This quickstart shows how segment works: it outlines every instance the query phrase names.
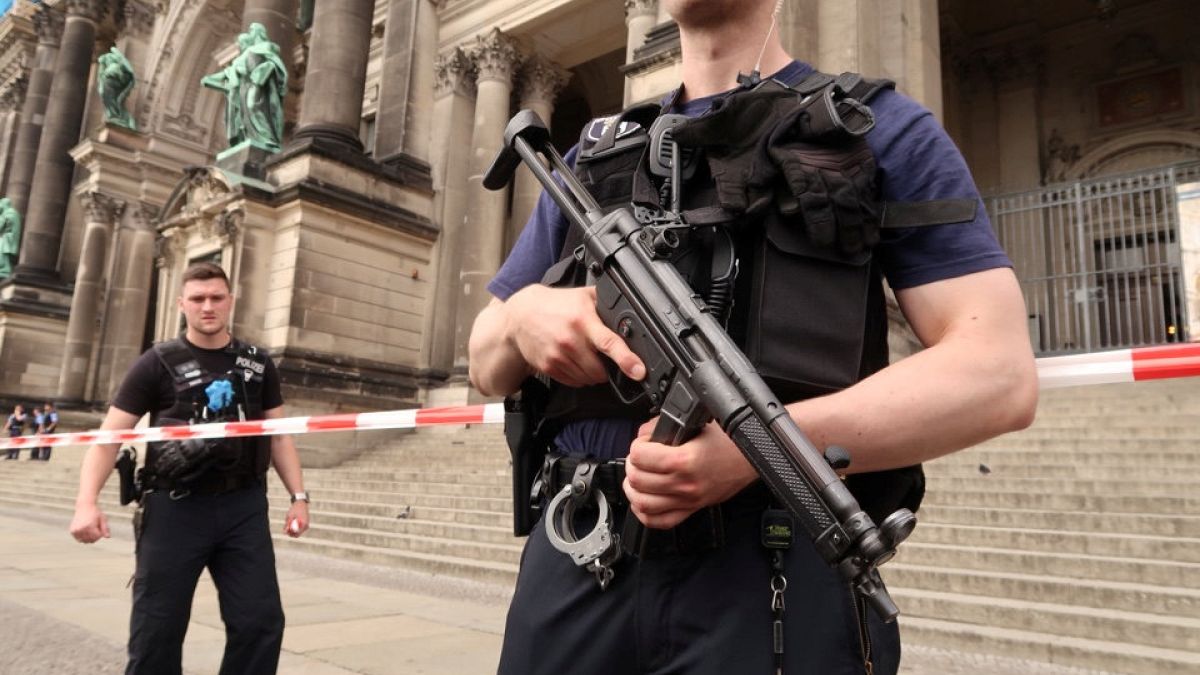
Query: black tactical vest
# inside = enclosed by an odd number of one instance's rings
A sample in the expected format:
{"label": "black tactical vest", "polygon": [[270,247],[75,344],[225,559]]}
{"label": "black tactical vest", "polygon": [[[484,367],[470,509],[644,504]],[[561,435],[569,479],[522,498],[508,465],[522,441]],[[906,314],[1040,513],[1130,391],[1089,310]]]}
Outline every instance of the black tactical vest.
{"label": "black tactical vest", "polygon": [[[152,415],[151,426],[171,426],[212,422],[238,421],[243,415],[245,420],[258,420],[264,417],[262,404],[266,363],[266,355],[256,347],[234,338],[224,352],[234,356],[234,367],[226,373],[213,373],[202,367],[186,344],[178,338],[154,345],[155,353],[172,378],[176,399],[172,407]],[[270,464],[270,436],[219,439],[229,460],[217,463],[210,471],[230,475],[253,477],[263,476]],[[205,391],[215,380],[229,380],[234,395],[228,409],[216,414],[205,409],[208,398]],[[161,443],[147,443],[147,470],[151,475]]]}
{"label": "black tactical vest", "polygon": [[[752,215],[740,214],[733,219],[719,206],[708,167],[700,160],[692,178],[684,183],[683,218],[693,226],[724,228],[731,233],[739,265],[726,328],[780,400],[795,401],[836,392],[849,387],[888,365],[887,317],[881,270],[870,248],[849,256],[832,246],[813,243],[794,219],[773,205]],[[664,201],[647,170],[650,139],[647,131],[662,109],[659,105],[643,105],[588,125],[582,135],[574,172],[602,208],[663,209]],[[863,507],[877,521],[902,505],[916,511],[925,487],[920,465],[902,469],[850,476],[846,482]],[[551,430],[567,420],[618,416],[646,420],[649,411],[621,405],[608,383],[575,390],[552,382],[546,414]],[[573,287],[587,284],[587,273],[575,255],[582,235],[571,225],[558,260],[541,281],[551,287]],[[817,73],[804,80],[815,90],[848,80],[857,84],[850,93],[865,105],[876,92],[895,85],[886,81],[870,81],[850,75],[835,78]],[[708,280],[707,253],[701,253],[683,273],[703,296]],[[883,205],[877,193],[864,196],[864,207],[882,216]],[[862,154],[866,141],[860,141],[845,152]],[[874,172],[874,157],[868,159]]]}

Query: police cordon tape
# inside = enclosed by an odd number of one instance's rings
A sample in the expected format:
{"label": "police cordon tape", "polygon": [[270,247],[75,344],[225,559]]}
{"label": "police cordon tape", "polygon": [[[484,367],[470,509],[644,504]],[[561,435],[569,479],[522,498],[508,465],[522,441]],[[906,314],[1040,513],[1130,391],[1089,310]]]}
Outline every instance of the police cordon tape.
{"label": "police cordon tape", "polygon": [[[42,435],[23,436],[0,440],[0,449],[98,444],[112,444],[159,441],[291,434],[296,435],[322,432],[382,430],[474,424],[498,424],[504,421],[503,404],[496,403],[476,405],[301,417],[125,430],[104,430]],[[1037,359],[1040,389],[1046,389],[1200,376],[1200,343],[1128,349]]]}

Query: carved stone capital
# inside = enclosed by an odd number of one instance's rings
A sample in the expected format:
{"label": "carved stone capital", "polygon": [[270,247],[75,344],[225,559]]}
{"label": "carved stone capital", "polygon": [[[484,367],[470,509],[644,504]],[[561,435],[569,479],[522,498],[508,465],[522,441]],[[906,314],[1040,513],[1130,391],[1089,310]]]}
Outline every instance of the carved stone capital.
{"label": "carved stone capital", "polygon": [[155,264],[158,269],[170,268],[186,254],[186,238],[179,228],[174,228],[159,235],[155,241],[154,252]]}
{"label": "carved stone capital", "polygon": [[221,212],[208,222],[204,233],[207,237],[218,239],[223,247],[236,239],[237,235],[241,232],[245,216],[243,207],[237,206]]}
{"label": "carved stone capital", "polygon": [[26,74],[21,74],[15,78],[2,89],[0,89],[0,110],[5,112],[20,111],[23,105],[28,84],[28,78]]}
{"label": "carved stone capital", "polygon": [[154,229],[159,216],[160,208],[157,206],[143,202],[139,202],[134,208],[131,213],[133,220],[133,225],[138,229],[143,229],[147,230]]}
{"label": "carved stone capital", "polygon": [[513,75],[523,58],[516,41],[494,27],[490,32],[477,37],[472,49],[472,56],[478,70],[478,82],[492,80],[508,84],[512,83]]}
{"label": "carved stone capital", "polygon": [[625,14],[627,21],[636,17],[649,15],[653,17],[657,15],[658,0],[624,0]]}
{"label": "carved stone capital", "polygon": [[107,9],[108,3],[103,0],[66,0],[65,4],[68,16],[76,16],[88,19],[94,22],[98,22]]}
{"label": "carved stone capital", "polygon": [[1044,70],[1044,54],[1039,47],[1019,47],[1012,44],[998,49],[981,52],[976,55],[982,67],[997,85],[1011,85],[1025,82],[1034,83]]}
{"label": "carved stone capital", "polygon": [[126,205],[124,201],[96,191],[85,192],[79,197],[86,211],[88,221],[112,225],[119,218],[124,211]]}
{"label": "carved stone capital", "polygon": [[56,45],[60,42],[66,17],[63,12],[44,4],[39,4],[32,17],[35,28],[40,43],[51,45]]}
{"label": "carved stone capital", "polygon": [[557,64],[539,55],[527,60],[521,70],[520,87],[521,101],[543,101],[553,103],[561,90],[570,80],[572,74]]}
{"label": "carved stone capital", "polygon": [[475,66],[472,60],[461,47],[456,47],[451,51],[441,55],[437,60],[435,66],[435,97],[440,98],[454,93],[469,97],[474,95]]}
{"label": "carved stone capital", "polygon": [[152,31],[159,12],[157,5],[139,0],[126,0],[122,18],[123,25],[126,30],[137,35],[144,36],[150,35]]}

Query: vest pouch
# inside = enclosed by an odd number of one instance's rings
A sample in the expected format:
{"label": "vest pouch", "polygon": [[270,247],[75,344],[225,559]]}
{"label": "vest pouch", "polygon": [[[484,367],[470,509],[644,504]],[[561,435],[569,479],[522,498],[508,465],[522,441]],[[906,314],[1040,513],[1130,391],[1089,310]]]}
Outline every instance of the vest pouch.
{"label": "vest pouch", "polygon": [[766,219],[754,266],[746,340],[747,355],[777,395],[786,400],[796,400],[829,393],[850,387],[861,379],[873,276],[870,249],[847,255],[831,246],[811,243],[800,224],[774,213]]}

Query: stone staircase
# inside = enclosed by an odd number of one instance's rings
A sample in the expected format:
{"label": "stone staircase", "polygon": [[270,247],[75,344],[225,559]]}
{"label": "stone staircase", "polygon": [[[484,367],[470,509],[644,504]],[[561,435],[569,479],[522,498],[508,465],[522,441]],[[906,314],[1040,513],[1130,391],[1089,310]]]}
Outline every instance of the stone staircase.
{"label": "stone staircase", "polygon": [[[890,590],[903,611],[902,627],[907,643],[1048,662],[1115,673],[1151,674],[1200,673],[1200,491],[1193,486],[1200,468],[1200,382],[1183,380],[1044,392],[1037,423],[1031,428],[928,464],[929,494],[919,515],[921,523],[898,557],[883,568]],[[318,554],[507,584],[514,580],[522,542],[511,535],[508,453],[496,426],[414,432],[398,442],[384,444],[335,469],[306,469],[306,482],[314,496],[314,525],[307,536],[297,541],[277,534],[276,543]],[[82,448],[56,449],[52,462],[0,462],[0,508],[12,511],[31,508],[62,513],[64,526],[70,515]],[[281,524],[287,501],[283,487],[271,478],[272,523]],[[114,478],[104,492],[105,509],[120,518]]]}

